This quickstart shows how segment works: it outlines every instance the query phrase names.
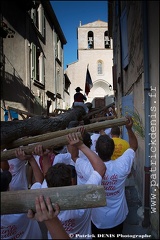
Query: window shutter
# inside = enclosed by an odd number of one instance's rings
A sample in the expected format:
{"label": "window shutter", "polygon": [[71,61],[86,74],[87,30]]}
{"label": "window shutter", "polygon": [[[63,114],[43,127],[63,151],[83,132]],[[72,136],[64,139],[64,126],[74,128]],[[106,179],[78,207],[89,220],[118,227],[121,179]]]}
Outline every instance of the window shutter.
{"label": "window shutter", "polygon": [[113,90],[117,90],[117,66],[115,65],[113,65],[112,68],[113,82]]}
{"label": "window shutter", "polygon": [[123,69],[125,69],[127,67],[129,62],[128,57],[128,38],[127,23],[127,9],[125,8],[122,13],[122,15],[120,19],[121,27],[121,37],[122,47],[121,45],[122,49],[122,61]]}
{"label": "window shutter", "polygon": [[36,9],[33,9],[32,7],[31,12],[31,17],[35,25],[36,25],[36,16],[37,12],[36,14]]}
{"label": "window shutter", "polygon": [[36,47],[32,42],[31,44],[31,78],[32,80],[36,80]]}
{"label": "window shutter", "polygon": [[40,5],[38,10],[39,12],[38,21],[39,25],[38,28],[40,32],[42,35],[43,37],[44,35],[44,10],[42,6],[43,5]]}
{"label": "window shutter", "polygon": [[45,80],[45,73],[44,69],[45,71],[44,64],[44,56],[42,52],[40,55],[39,63],[40,65],[39,64],[39,69],[40,73],[39,71],[40,77],[40,83],[43,84],[44,84]]}

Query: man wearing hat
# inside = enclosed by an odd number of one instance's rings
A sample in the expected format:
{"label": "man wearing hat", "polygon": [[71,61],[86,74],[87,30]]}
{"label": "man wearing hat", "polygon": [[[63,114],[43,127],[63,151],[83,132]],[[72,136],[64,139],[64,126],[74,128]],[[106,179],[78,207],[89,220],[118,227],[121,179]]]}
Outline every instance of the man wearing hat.
{"label": "man wearing hat", "polygon": [[85,102],[87,100],[86,96],[81,93],[80,91],[84,91],[79,87],[78,87],[74,90],[76,90],[76,93],[74,95],[74,100],[73,107],[76,106],[82,106],[85,110],[87,114],[89,110],[88,107],[84,104],[84,100]]}

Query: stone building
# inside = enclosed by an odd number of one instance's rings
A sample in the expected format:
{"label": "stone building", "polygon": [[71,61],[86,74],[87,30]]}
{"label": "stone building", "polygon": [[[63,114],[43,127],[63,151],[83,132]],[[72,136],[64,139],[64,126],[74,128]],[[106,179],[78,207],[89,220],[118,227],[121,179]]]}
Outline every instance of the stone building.
{"label": "stone building", "polygon": [[[63,61],[63,47],[67,42],[51,5],[49,1],[39,1],[26,0],[22,1],[1,1],[1,34],[0,38],[1,44],[1,111],[1,120],[4,120],[5,108],[8,106],[35,114],[39,115],[51,112],[56,108],[63,108],[64,94],[69,95],[68,90],[70,82],[65,83]],[[65,88],[67,92],[63,92]],[[21,116],[17,117],[21,120]]]}
{"label": "stone building", "polygon": [[[133,168],[133,173],[140,198],[143,204],[142,208],[143,212],[143,219],[142,223],[144,227],[151,226],[152,235],[157,239],[159,239],[159,1],[108,1],[109,11],[109,31],[110,35],[113,39],[113,87],[115,95],[115,102],[118,114],[118,117],[128,114],[132,115],[134,122],[133,128],[138,138],[138,147],[136,159]],[[123,128],[123,138],[128,139],[125,128]]]}
{"label": "stone building", "polygon": [[85,93],[85,88],[87,65],[92,79],[93,86],[90,91],[87,97],[87,102],[91,102],[94,107],[104,106],[109,104],[114,101],[112,85],[112,66],[113,64],[112,57],[113,59],[112,41],[109,37],[108,30],[108,23],[99,20],[94,22],[83,25],[80,24],[77,31],[78,46],[77,53],[77,61],[72,63],[68,64],[65,74],[67,75],[71,82],[70,91],[70,101],[69,105],[72,106],[73,101],[73,97],[75,93],[75,88],[79,86],[83,89],[83,93]]}

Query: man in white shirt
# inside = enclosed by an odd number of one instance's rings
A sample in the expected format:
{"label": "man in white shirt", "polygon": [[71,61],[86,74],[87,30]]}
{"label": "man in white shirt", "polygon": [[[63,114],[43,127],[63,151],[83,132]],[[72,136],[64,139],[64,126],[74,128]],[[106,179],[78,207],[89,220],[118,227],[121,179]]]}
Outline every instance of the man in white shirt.
{"label": "man in white shirt", "polygon": [[[11,214],[1,215],[1,239],[42,239],[42,235],[41,230],[37,221],[33,219],[30,219],[28,218],[26,213],[21,213],[23,214]],[[1,192],[4,192],[9,190],[9,183],[11,182],[12,176],[10,172],[1,170]]]}
{"label": "man in white shirt", "polygon": [[[77,210],[71,210],[61,211],[58,216],[64,228],[69,235],[73,237],[82,239],[85,234],[85,239],[92,239],[91,230],[91,209],[79,209]],[[93,184],[100,185],[104,174],[106,169],[105,165],[98,155],[89,149],[79,138],[76,131],[76,133],[72,133],[68,135],[67,139],[70,146],[72,148],[73,158],[72,158],[75,163],[75,168],[80,159],[78,156],[79,151],[83,152],[89,160],[93,169],[86,184]],[[45,177],[48,187],[54,187],[67,186],[72,185],[71,179],[72,177],[71,173],[71,169],[66,164],[62,163],[58,163],[53,166],[49,167],[48,171],[46,173]],[[32,161],[30,161],[31,165],[33,168],[33,172],[36,173],[35,178],[37,180],[35,184],[32,185],[31,189],[42,188],[42,184],[43,180],[42,178],[42,173],[35,160],[32,156]],[[25,155],[23,151],[19,148],[19,154],[17,155],[20,159],[22,157],[19,155]],[[50,233],[48,231],[48,238],[51,239]],[[38,178],[38,174],[40,174],[39,176]]]}
{"label": "man in white shirt", "polygon": [[116,234],[121,234],[123,229],[123,223],[127,216],[128,212],[128,208],[125,195],[125,181],[130,172],[138,145],[137,139],[135,135],[132,130],[133,121],[131,117],[127,117],[128,121],[129,121],[126,126],[128,132],[130,148],[125,151],[123,155],[114,161],[110,160],[114,150],[114,143],[112,139],[106,135],[100,136],[96,144],[96,151],[101,159],[103,160],[105,164],[107,169],[102,181],[102,185],[104,186],[106,193],[107,204],[105,207],[92,209],[92,231],[97,237],[97,234]]}

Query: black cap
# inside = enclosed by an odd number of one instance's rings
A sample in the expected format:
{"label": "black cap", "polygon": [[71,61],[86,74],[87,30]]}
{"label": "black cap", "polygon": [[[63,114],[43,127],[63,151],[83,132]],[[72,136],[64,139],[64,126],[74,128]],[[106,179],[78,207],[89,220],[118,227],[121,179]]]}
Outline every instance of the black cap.
{"label": "black cap", "polygon": [[80,87],[78,87],[74,90],[78,91],[76,92],[83,91]]}
{"label": "black cap", "polygon": [[10,183],[12,179],[12,174],[7,170],[3,170],[5,171],[1,171],[1,180],[0,187],[0,191],[3,192],[8,190],[9,184]]}

